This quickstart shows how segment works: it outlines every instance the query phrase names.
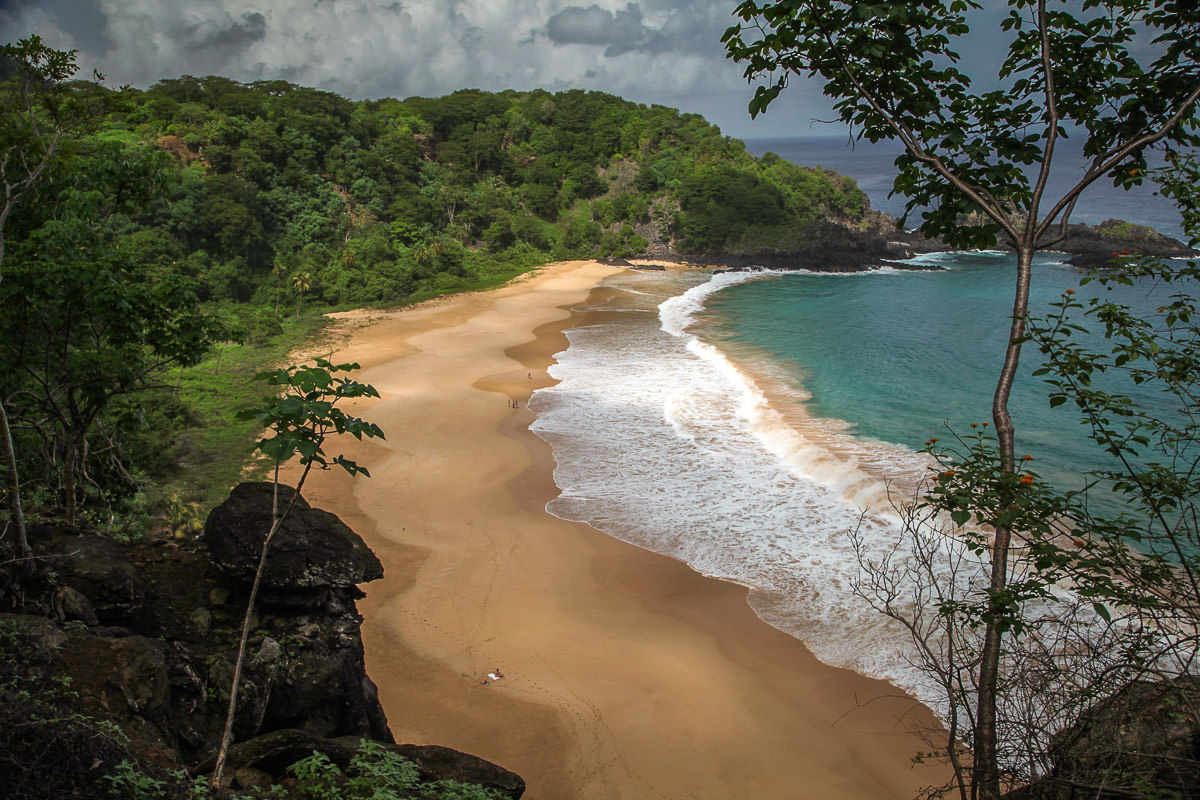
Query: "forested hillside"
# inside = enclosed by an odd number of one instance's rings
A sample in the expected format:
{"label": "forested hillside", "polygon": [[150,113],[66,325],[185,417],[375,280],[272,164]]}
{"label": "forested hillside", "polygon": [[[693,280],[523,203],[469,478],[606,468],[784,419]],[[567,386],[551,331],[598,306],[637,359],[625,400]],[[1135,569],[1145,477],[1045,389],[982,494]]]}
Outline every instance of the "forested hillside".
{"label": "forested hillside", "polygon": [[596,92],[457,92],[446,97],[353,102],[334,94],[275,81],[248,84],[211,76],[163,80],[147,91],[133,94],[128,112],[113,116],[101,137],[113,158],[162,164],[155,151],[169,152],[172,187],[119,234],[121,247],[147,269],[169,262],[199,282],[203,298],[269,303],[302,295],[334,304],[399,301],[455,289],[552,259],[632,255],[644,252],[650,242],[672,242],[684,253],[752,252],[780,245],[799,226],[827,217],[859,219],[868,204],[852,181],[771,158],[759,161],[700,117],[661,107],[648,107]]}

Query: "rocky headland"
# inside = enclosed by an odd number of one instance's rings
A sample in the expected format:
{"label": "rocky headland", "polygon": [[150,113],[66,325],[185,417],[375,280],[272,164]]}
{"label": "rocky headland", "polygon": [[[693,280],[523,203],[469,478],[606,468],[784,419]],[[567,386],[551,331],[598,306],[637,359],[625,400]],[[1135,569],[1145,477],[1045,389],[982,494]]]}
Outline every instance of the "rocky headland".
{"label": "rocky headland", "polygon": [[[655,259],[663,261],[682,261],[701,266],[719,266],[737,270],[755,268],[833,272],[857,272],[887,267],[905,269],[927,269],[931,268],[904,264],[904,260],[923,253],[948,252],[952,249],[940,240],[926,237],[918,232],[898,228],[896,219],[882,212],[872,212],[862,223],[853,225],[829,221],[817,223],[806,228],[785,248],[748,253],[736,252],[683,255],[667,252],[653,254]],[[1119,220],[1108,220],[1098,225],[1073,224],[1068,226],[1064,237],[1046,249],[1068,254],[1068,263],[1085,268],[1103,268],[1114,265],[1116,258],[1141,255],[1169,258],[1200,257],[1200,252],[1151,228]],[[996,247],[1007,249],[1002,241]]]}

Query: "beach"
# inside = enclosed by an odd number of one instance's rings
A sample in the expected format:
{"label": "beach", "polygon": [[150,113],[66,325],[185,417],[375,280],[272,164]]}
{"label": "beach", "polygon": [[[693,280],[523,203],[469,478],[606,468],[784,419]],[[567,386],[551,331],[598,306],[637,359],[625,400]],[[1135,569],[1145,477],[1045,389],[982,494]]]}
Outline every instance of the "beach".
{"label": "beach", "polygon": [[596,284],[621,269],[589,261],[555,264],[497,290],[456,296],[391,313],[348,314],[346,339],[330,355],[335,362],[359,362],[358,380],[375,385],[383,397],[353,407],[387,432],[385,442],[330,441],[326,452],[343,452],[370,470],[372,478],[351,478],[339,470],[312,474],[303,492],[311,503],[337,514],[364,538],[385,565],[385,578],[363,587],[368,596],[360,602],[367,663],[397,741],[443,745],[475,754],[523,775],[529,800],[628,798],[905,798],[946,777],[944,769],[910,763],[924,744],[913,730],[934,725],[931,713],[887,683],[823,665],[797,640],[758,620],[747,603],[745,587],[704,577],[687,566],[547,513],[544,505],[556,496],[551,449],[527,429],[534,416],[525,406],[531,392],[552,382],[545,370],[566,344],[563,329],[582,320],[572,306],[603,306],[607,291]]}

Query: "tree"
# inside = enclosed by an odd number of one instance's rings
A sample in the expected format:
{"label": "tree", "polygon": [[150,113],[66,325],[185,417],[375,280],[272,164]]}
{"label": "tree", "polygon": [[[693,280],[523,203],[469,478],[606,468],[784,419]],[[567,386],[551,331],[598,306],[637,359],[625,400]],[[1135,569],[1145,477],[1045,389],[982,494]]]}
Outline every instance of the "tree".
{"label": "tree", "polygon": [[95,238],[95,229],[86,219],[50,226],[31,239],[29,251],[0,288],[0,303],[6,311],[0,321],[0,348],[5,364],[0,370],[15,414],[14,421],[28,424],[43,437],[48,471],[58,473],[65,523],[77,524],[77,504],[87,472],[87,443],[97,421],[115,398],[152,388],[166,367],[195,365],[224,331],[219,322],[201,310],[193,286],[174,275],[150,284],[130,274],[118,252]]}
{"label": "tree", "polygon": [[[0,199],[0,283],[4,276],[5,227],[13,210],[60,160],[64,146],[90,129],[114,104],[114,96],[99,84],[103,77],[94,72],[95,83],[69,84],[65,82],[77,72],[76,51],[60,51],[47,47],[37,35],[3,46],[4,70],[0,86],[0,178],[3,195]],[[0,397],[0,440],[7,474],[6,491],[11,520],[16,529],[18,547],[24,556],[29,554],[20,495],[20,482],[10,423],[4,402]]]}
{"label": "tree", "polygon": [[[996,443],[986,496],[1000,510],[1016,504],[1022,484],[1008,401],[1025,340],[1032,255],[1061,239],[1076,201],[1089,185],[1107,176],[1118,186],[1141,183],[1150,146],[1195,144],[1196,101],[1200,94],[1200,12],[1194,4],[1164,0],[1068,3],[1049,0],[1012,0],[1000,28],[1011,36],[995,89],[979,90],[961,69],[953,43],[964,40],[982,4],[968,1],[871,4],[820,0],[761,3],[749,0],[734,12],[745,23],[728,29],[723,38],[729,57],[743,63],[749,80],[764,79],[748,108],[753,116],[766,110],[796,76],[820,79],[839,116],[861,139],[896,139],[904,145],[894,189],[909,198],[908,212],[923,207],[921,231],[962,247],[990,246],[1001,236],[1017,256],[1011,328],[991,407]],[[1026,585],[1014,585],[1010,554],[1022,535],[1003,515],[992,515],[989,580],[978,619],[983,630],[971,727],[972,754],[963,796],[997,798],[1001,791],[1001,766],[997,752],[997,700],[1000,663],[1006,635],[1019,623]],[[1061,198],[1047,197],[1046,188],[1056,149],[1067,136],[1080,136],[1091,165]]]}
{"label": "tree", "polygon": [[292,279],[292,287],[297,296],[297,301],[296,316],[299,317],[301,309],[301,304],[303,296],[312,290],[314,284],[312,276],[308,271],[303,271],[294,275]]}
{"label": "tree", "polygon": [[[343,400],[380,396],[375,388],[335,374],[357,370],[360,365],[351,363],[335,365],[320,357],[309,366],[292,366],[261,373],[255,378],[280,389],[282,394],[266,400],[261,408],[246,410],[241,417],[256,420],[269,434],[258,442],[258,447],[273,463],[274,494],[271,526],[265,535],[241,630],[225,725],[210,783],[214,789],[220,787],[235,718],[239,686],[257,596],[272,540],[293,507],[312,468],[327,469],[336,464],[352,475],[370,476],[368,470],[342,455],[330,457],[324,451],[324,444],[329,435],[348,433],[356,438],[385,438],[377,425],[347,414],[336,405]],[[303,468],[287,505],[281,509],[279,503],[280,467],[297,455]]]}

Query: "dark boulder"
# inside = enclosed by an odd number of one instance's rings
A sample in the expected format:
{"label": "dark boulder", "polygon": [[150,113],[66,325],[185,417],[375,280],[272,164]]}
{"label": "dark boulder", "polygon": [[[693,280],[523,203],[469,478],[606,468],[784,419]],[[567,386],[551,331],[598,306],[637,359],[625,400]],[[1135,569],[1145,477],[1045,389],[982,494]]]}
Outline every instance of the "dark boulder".
{"label": "dark boulder", "polygon": [[[288,486],[279,488],[279,509],[295,502],[271,543],[262,581],[262,587],[282,601],[293,600],[302,606],[328,599],[327,589],[345,589],[383,577],[382,565],[358,535],[331,513],[311,507]],[[274,485],[267,482],[238,484],[227,500],[211,512],[205,525],[203,535],[217,568],[230,577],[244,584],[251,583],[258,565],[264,540],[272,524]]]}
{"label": "dark boulder", "polygon": [[389,748],[415,763],[424,780],[451,780],[480,785],[498,790],[515,800],[523,795],[526,787],[524,780],[519,775],[478,757],[436,745],[397,744]]}
{"label": "dark boulder", "polygon": [[[340,770],[346,771],[364,740],[353,737],[325,738],[300,729],[281,729],[232,745],[228,754],[228,767],[235,777],[235,783],[247,783],[268,775],[271,783],[284,783],[289,776],[288,767],[316,753],[323,755]],[[527,787],[520,776],[481,758],[444,747],[431,745],[385,744],[384,749],[401,756],[416,765],[420,780],[426,783],[449,780],[478,785],[495,790],[514,800],[519,800]],[[196,767],[196,772],[210,772],[215,762],[212,758]],[[239,781],[237,776],[249,775],[248,781]],[[234,788],[250,788],[246,785]]]}
{"label": "dark boulder", "polygon": [[[215,753],[223,729],[238,641],[251,581],[271,515],[271,484],[244,484],[208,519],[206,543],[190,539],[122,542],[62,527],[31,526],[31,542],[40,558],[21,577],[21,592],[2,595],[17,614],[0,614],[0,622],[15,630],[9,664],[34,685],[54,688],[56,676],[69,679],[72,711],[119,725],[128,737],[104,750],[90,723],[83,726],[56,712],[63,725],[45,725],[4,763],[21,765],[20,774],[0,781],[14,797],[41,797],[40,787],[54,788],[55,796],[81,796],[72,787],[91,786],[128,756],[171,772],[185,766],[196,774]],[[237,788],[263,787],[284,776],[286,766],[319,750],[343,767],[364,738],[395,748],[375,685],[365,673],[356,584],[382,576],[382,567],[360,538],[336,518],[296,497],[294,517],[273,542],[268,560],[268,580],[255,605],[247,660],[241,676],[230,772]],[[409,751],[427,780],[454,779],[480,783],[518,798],[525,787],[518,776],[470,756],[439,748]],[[11,704],[5,721],[28,719],[35,711]],[[14,570],[0,570],[0,577],[13,577]],[[284,503],[295,495],[285,489]]]}
{"label": "dark boulder", "polygon": [[30,527],[30,539],[35,552],[42,560],[53,597],[49,605],[60,619],[75,619],[90,624],[129,625],[142,609],[147,593],[145,582],[129,559],[124,546],[109,537],[82,534],[73,528],[40,525]]}
{"label": "dark boulder", "polygon": [[178,760],[178,750],[169,703],[169,683],[165,644],[158,640],[136,635],[117,638],[96,636],[89,633],[72,633],[58,655],[67,673],[72,676],[72,688],[79,693],[81,710],[90,715],[115,722],[128,739],[127,748],[141,759],[169,767]]}

